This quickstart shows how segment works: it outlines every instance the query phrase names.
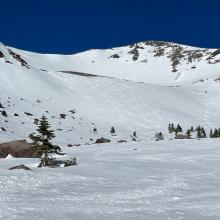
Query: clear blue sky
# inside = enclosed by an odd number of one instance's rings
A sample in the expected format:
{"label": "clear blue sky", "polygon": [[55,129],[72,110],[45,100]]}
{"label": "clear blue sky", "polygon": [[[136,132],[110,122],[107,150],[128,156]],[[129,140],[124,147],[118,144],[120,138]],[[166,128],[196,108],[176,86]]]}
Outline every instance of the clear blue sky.
{"label": "clear blue sky", "polygon": [[28,0],[6,0],[0,2],[0,41],[11,46],[32,51],[48,53],[62,53],[69,54],[93,48],[106,48],[128,44],[144,40],[161,40],[178,42],[196,46],[220,48],[220,0],[135,0],[131,1],[127,0]]}

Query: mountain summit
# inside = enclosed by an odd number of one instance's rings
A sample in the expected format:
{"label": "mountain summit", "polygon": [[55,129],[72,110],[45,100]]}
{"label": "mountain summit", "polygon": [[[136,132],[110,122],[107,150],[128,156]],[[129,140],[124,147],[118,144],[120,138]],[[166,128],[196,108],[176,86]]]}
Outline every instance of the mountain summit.
{"label": "mountain summit", "polygon": [[103,50],[91,50],[72,55],[39,54],[20,50],[2,45],[0,45],[0,52],[4,55],[3,60],[9,64],[21,64],[22,66],[40,70],[53,71],[79,72],[83,73],[116,78],[159,85],[179,85],[187,83],[191,83],[202,79],[219,77],[220,61],[220,49],[205,49],[182,45],[174,43],[159,41],[146,41],[123,47],[114,48]]}

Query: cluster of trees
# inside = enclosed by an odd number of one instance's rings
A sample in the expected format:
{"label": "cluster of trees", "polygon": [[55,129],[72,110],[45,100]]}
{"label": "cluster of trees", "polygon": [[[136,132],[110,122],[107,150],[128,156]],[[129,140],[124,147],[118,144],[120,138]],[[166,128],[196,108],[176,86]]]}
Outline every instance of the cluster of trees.
{"label": "cluster of trees", "polygon": [[[137,132],[135,131],[130,135],[131,139],[131,140],[136,141],[138,137],[137,136]],[[116,132],[114,127],[113,126],[110,128],[110,132],[111,136],[117,136]],[[97,128],[95,126],[92,131],[91,129],[90,132],[93,132],[95,134],[99,133],[98,132]]]}
{"label": "cluster of trees", "polygon": [[[192,133],[195,132],[196,132],[196,137],[199,138],[207,138],[207,134],[204,128],[205,127],[203,127],[199,125],[200,126],[197,126],[195,130],[192,125],[191,128],[186,131],[186,135],[191,136]],[[173,123],[169,123],[168,128],[168,132],[171,133],[175,132],[176,136],[178,133],[179,132],[183,132],[182,127],[178,124],[176,128]],[[211,129],[209,133],[209,137],[212,138],[220,138],[220,128],[218,129],[214,128],[216,129]]]}
{"label": "cluster of trees", "polygon": [[218,129],[215,128],[213,132],[213,129],[211,129],[209,134],[210,138],[220,138],[220,128]]}
{"label": "cluster of trees", "polygon": [[176,132],[174,133],[182,132],[183,131],[181,126],[179,124],[175,127],[173,123],[170,124],[169,122],[168,128],[168,132],[171,133]]}
{"label": "cluster of trees", "polygon": [[[32,141],[34,146],[38,147],[42,155],[39,167],[48,166],[54,166],[56,163],[56,158],[52,156],[55,154],[60,155],[64,155],[61,149],[58,145],[54,145],[52,142],[53,138],[55,137],[54,130],[50,129],[51,127],[46,117],[46,116],[43,115],[39,121],[37,130],[37,134],[33,133],[29,135],[29,136]],[[199,126],[194,130],[193,126],[191,126],[191,128],[187,130],[185,135],[190,136],[191,138],[191,133],[193,132],[197,132],[196,135],[197,138],[205,138],[207,137],[205,129],[203,127]],[[173,123],[169,123],[168,128],[168,132],[171,133],[175,133],[177,136],[180,131],[182,134],[183,130],[182,128],[179,124],[175,127]],[[210,138],[220,138],[220,128],[218,129],[211,129],[209,135]],[[76,165],[76,158],[73,158],[70,160],[65,161],[64,166]],[[163,140],[164,140],[164,138],[162,132],[157,132],[154,137],[156,141]],[[110,134],[113,136],[117,135],[114,127],[111,127],[110,130]],[[132,140],[136,141],[137,135],[135,130],[131,136]],[[92,132],[97,133],[97,128],[94,128]]]}
{"label": "cluster of trees", "polygon": [[[112,136],[116,136],[116,132],[114,127],[112,126],[110,129],[110,133]],[[95,135],[96,133],[97,135],[98,131],[96,127],[94,127],[92,131]],[[91,133],[91,130],[90,131]]]}

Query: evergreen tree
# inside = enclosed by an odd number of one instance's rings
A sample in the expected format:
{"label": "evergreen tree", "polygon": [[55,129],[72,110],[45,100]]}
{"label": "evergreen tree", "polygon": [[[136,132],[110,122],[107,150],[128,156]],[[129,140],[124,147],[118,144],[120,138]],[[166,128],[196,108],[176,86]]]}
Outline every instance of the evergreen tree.
{"label": "evergreen tree", "polygon": [[212,138],[214,137],[213,130],[211,128],[210,132],[209,137]]}
{"label": "evergreen tree", "polygon": [[203,127],[201,129],[201,138],[206,138],[206,133]]}
{"label": "evergreen tree", "polygon": [[56,154],[63,155],[63,154],[60,147],[56,145],[53,145],[51,141],[55,136],[54,133],[54,131],[50,129],[50,125],[46,117],[46,116],[43,115],[39,122],[39,124],[37,130],[38,134],[32,134],[29,136],[33,142],[34,145],[37,146],[42,154],[41,163],[40,161],[39,167],[46,166],[52,166],[55,160],[56,159],[52,157],[51,154]]}
{"label": "evergreen tree", "polygon": [[178,132],[182,132],[182,129],[180,125],[178,123],[176,130]]}
{"label": "evergreen tree", "polygon": [[132,141],[136,141],[137,137],[136,131],[135,130],[131,136],[131,139]]}
{"label": "evergreen tree", "polygon": [[155,141],[164,140],[164,138],[162,132],[157,133],[155,134],[154,139],[157,140]]}
{"label": "evergreen tree", "polygon": [[136,138],[137,138],[137,135],[135,130],[133,133],[133,137]]}
{"label": "evergreen tree", "polygon": [[191,126],[190,131],[193,132],[194,132],[194,130],[193,126]]}
{"label": "evergreen tree", "polygon": [[171,124],[169,122],[168,128],[168,132],[170,133],[174,132],[173,131]]}
{"label": "evergreen tree", "polygon": [[111,135],[115,135],[116,134],[115,129],[114,127],[111,127],[110,131]]}
{"label": "evergreen tree", "polygon": [[176,130],[174,124],[172,122],[171,127],[172,132],[176,132],[174,131]]}
{"label": "evergreen tree", "polygon": [[214,135],[213,136],[214,138],[218,138],[219,136],[218,130],[216,128],[214,131]]}
{"label": "evergreen tree", "polygon": [[197,131],[197,138],[201,138],[201,130],[199,128]]}
{"label": "evergreen tree", "polygon": [[93,132],[95,135],[97,133],[97,129],[98,128],[94,127]]}
{"label": "evergreen tree", "polygon": [[186,133],[187,136],[191,136],[191,130],[188,129]]}
{"label": "evergreen tree", "polygon": [[196,129],[197,133],[199,131],[201,131],[201,129],[200,124]]}

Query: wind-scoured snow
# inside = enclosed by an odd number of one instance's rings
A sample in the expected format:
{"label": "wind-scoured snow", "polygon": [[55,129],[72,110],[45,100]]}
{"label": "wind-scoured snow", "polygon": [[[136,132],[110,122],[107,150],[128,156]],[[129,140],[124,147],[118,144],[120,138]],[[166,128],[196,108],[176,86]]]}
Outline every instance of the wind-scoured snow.
{"label": "wind-scoured snow", "polygon": [[[0,127],[6,130],[0,130],[0,143],[18,139],[28,139],[28,135],[36,130],[33,120],[45,114],[51,124],[56,136],[53,143],[60,144],[67,157],[76,156],[79,165],[75,167],[54,169],[37,168],[38,159],[27,159],[9,158],[0,160],[0,218],[5,219],[131,219],[220,219],[219,204],[220,196],[218,188],[219,174],[219,141],[207,138],[203,140],[169,140],[174,138],[167,131],[168,123],[180,123],[184,131],[192,126],[203,125],[208,135],[209,129],[220,126],[220,103],[220,55],[217,49],[204,49],[163,42],[144,42],[133,45],[105,50],[92,50],[73,55],[63,55],[39,54],[23,51],[0,44],[0,77],[0,102],[7,113],[7,118],[0,114]],[[21,164],[31,167],[35,171],[9,171],[8,168]],[[165,141],[157,142],[153,141],[154,132],[163,131]],[[110,139],[111,143],[98,145],[94,144],[95,140],[101,137]],[[132,142],[130,135],[137,130],[138,142]],[[117,136],[110,136],[111,125],[115,127]],[[119,140],[126,140],[127,143],[118,144]],[[59,114],[66,114],[66,119],[61,118]],[[98,129],[97,133],[92,132],[94,127]],[[71,144],[80,146],[66,147]]]}

